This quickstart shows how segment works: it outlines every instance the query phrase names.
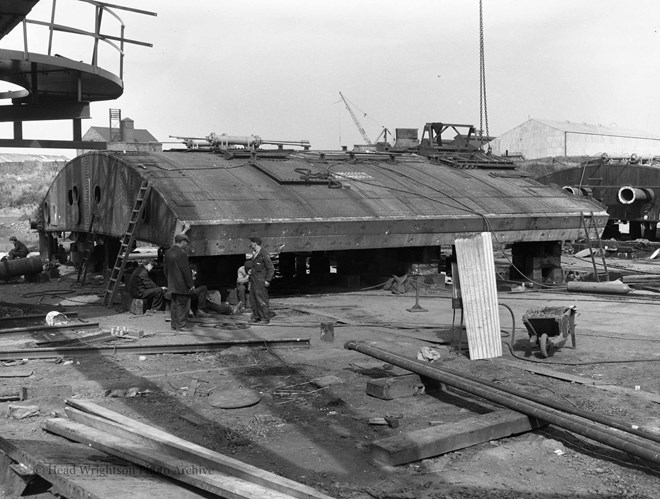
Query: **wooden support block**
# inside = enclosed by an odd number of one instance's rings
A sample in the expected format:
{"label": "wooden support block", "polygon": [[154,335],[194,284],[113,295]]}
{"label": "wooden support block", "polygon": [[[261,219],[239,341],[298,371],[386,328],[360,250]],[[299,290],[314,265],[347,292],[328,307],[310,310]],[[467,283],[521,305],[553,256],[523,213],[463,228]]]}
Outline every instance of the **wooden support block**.
{"label": "wooden support block", "polygon": [[17,473],[15,467],[20,466],[5,454],[0,451],[0,484],[3,484],[0,488],[0,493],[3,493],[2,497],[23,497],[23,493],[29,484],[33,476],[26,476],[23,474]]}
{"label": "wooden support block", "polygon": [[132,299],[130,302],[129,311],[131,314],[136,315],[143,315],[144,313],[144,301],[141,299]]}
{"label": "wooden support block", "polygon": [[33,373],[33,369],[26,367],[5,367],[0,369],[0,378],[21,377],[30,377]]}
{"label": "wooden support block", "polygon": [[366,391],[367,394],[381,399],[388,400],[422,394],[424,393],[424,386],[418,374],[405,374],[407,375],[373,379],[368,381]]}
{"label": "wooden support block", "polygon": [[64,398],[73,396],[73,391],[71,385],[49,385],[47,384],[43,386],[27,386],[21,387],[19,394],[20,400],[26,400],[41,397],[59,397]]}
{"label": "wooden support block", "polygon": [[496,439],[502,438],[536,429],[547,424],[517,412],[508,410],[502,410],[471,417],[457,422],[449,423],[401,434],[388,438],[373,442],[370,447],[371,458],[377,464],[389,466],[398,465],[436,456],[448,452]]}

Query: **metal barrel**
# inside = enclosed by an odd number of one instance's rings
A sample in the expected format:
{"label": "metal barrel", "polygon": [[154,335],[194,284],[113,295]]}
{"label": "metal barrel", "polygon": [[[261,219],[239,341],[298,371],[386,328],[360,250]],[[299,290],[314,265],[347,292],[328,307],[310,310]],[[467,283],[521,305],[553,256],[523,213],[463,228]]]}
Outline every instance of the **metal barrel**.
{"label": "metal barrel", "polygon": [[531,401],[522,394],[507,393],[496,388],[490,387],[480,382],[469,380],[459,373],[443,368],[433,367],[425,363],[374,347],[358,341],[349,341],[343,346],[347,349],[359,352],[411,371],[525,414],[539,419],[636,456],[660,464],[660,445],[656,445],[653,441],[632,435],[621,434],[618,430],[605,426],[599,426],[593,420],[560,411],[536,402]]}

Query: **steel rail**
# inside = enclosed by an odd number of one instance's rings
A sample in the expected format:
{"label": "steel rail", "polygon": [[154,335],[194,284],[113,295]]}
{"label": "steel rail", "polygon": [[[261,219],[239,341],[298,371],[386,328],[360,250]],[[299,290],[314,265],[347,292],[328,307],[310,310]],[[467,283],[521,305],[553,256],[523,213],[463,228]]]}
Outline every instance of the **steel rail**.
{"label": "steel rail", "polygon": [[490,387],[482,383],[466,379],[463,375],[443,368],[434,367],[420,361],[402,356],[358,341],[350,341],[345,343],[344,347],[384,361],[454,387],[530,416],[534,417],[638,457],[660,464],[660,447],[653,442],[637,436],[622,434],[615,429],[607,427],[600,427],[592,420],[566,413],[532,401],[528,399],[523,395],[513,395],[496,388]]}
{"label": "steel rail", "polygon": [[153,354],[176,353],[181,354],[207,352],[238,346],[259,347],[266,346],[270,348],[277,347],[293,348],[298,347],[310,347],[310,338],[284,338],[282,339],[246,339],[224,340],[212,342],[178,344],[168,345],[118,345],[98,347],[88,346],[46,347],[30,349],[23,349],[0,352],[0,360],[29,359],[39,359],[54,358],[65,355],[83,355],[87,354],[108,355],[114,355],[119,353],[136,354]]}

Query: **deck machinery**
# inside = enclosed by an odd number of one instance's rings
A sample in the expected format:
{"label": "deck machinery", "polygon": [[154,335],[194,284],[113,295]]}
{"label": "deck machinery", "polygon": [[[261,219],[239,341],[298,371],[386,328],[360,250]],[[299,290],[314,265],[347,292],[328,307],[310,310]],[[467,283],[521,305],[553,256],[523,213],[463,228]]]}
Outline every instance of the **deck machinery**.
{"label": "deck machinery", "polygon": [[244,261],[250,236],[262,236],[267,251],[279,254],[279,267],[282,277],[334,275],[336,279],[360,277],[362,286],[377,283],[388,277],[405,274],[413,263],[438,264],[442,247],[450,248],[456,239],[489,230],[496,248],[512,248],[512,277],[525,276],[536,281],[562,282],[560,256],[561,242],[579,237],[584,216],[590,218],[599,232],[604,229],[608,216],[603,205],[590,198],[577,198],[560,189],[540,184],[505,159],[488,154],[474,144],[474,126],[428,123],[419,142],[408,129],[397,129],[397,142],[382,152],[312,151],[306,141],[269,141],[254,137],[234,137],[212,134],[203,139],[183,140],[189,148],[160,153],[144,152],[95,151],[77,156],[62,169],[43,199],[39,226],[45,252],[52,256],[61,238],[80,239],[91,229],[110,248],[124,235],[140,187],[147,179],[153,188],[135,231],[138,242],[169,248],[176,233],[189,226],[190,254],[209,281],[232,283],[238,266]]}

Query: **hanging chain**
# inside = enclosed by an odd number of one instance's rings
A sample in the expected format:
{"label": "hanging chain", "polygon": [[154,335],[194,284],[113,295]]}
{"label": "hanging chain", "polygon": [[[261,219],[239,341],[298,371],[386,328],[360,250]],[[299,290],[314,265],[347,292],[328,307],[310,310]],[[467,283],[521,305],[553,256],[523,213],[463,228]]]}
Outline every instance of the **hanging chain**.
{"label": "hanging chain", "polygon": [[486,91],[485,68],[484,32],[483,25],[483,0],[480,0],[479,4],[480,36],[480,129],[479,134],[481,142],[483,145],[484,130],[485,128],[485,136],[489,137],[489,131],[487,107]]}

